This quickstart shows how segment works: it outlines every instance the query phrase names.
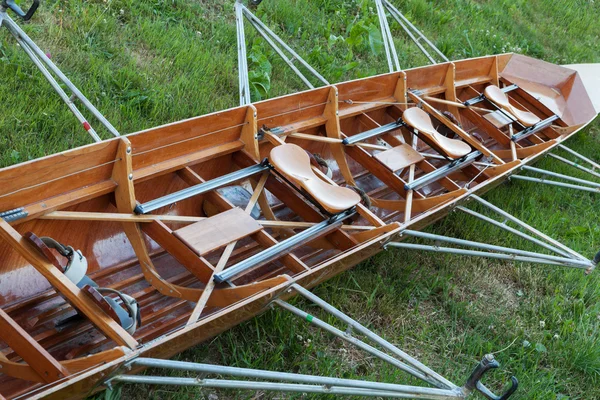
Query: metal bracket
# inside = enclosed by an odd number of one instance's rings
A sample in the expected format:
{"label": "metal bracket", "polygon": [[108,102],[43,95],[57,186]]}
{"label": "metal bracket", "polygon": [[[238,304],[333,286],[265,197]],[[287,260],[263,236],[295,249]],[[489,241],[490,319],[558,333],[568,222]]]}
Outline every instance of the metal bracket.
{"label": "metal bracket", "polygon": [[39,0],[33,0],[32,4],[27,12],[23,12],[23,11],[15,1],[16,0],[3,0],[0,5],[3,9],[10,9],[19,17],[24,21],[27,21],[31,19],[39,6],[40,3]]}
{"label": "metal bracket", "polygon": [[29,215],[27,211],[22,207],[21,207],[14,209],[3,212],[0,212],[0,218],[4,219],[7,222],[13,222],[20,219],[27,217]]}
{"label": "metal bracket", "polygon": [[511,379],[511,385],[503,395],[499,396],[490,391],[486,386],[481,383],[481,379],[489,370],[499,368],[499,364],[495,359],[493,355],[487,354],[482,360],[467,380],[465,385],[465,389],[471,391],[476,390],[478,391],[489,400],[506,400],[514,394],[518,388],[518,381],[516,377],[512,376]]}

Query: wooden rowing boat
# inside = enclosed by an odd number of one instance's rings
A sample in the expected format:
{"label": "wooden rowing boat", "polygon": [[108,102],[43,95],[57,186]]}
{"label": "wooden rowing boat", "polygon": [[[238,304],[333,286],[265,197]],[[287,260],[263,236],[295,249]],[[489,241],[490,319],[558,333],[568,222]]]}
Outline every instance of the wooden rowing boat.
{"label": "wooden rowing boat", "polygon": [[[439,64],[337,84],[173,123],[2,169],[0,173],[0,239],[0,397],[84,398],[113,372],[136,357],[168,358],[262,312],[273,299],[286,296],[292,282],[309,289],[381,251],[386,242],[402,240],[400,231],[421,230],[473,195],[487,192],[585,127],[597,114],[579,75],[575,71],[516,54],[506,54]],[[116,307],[129,312],[130,325],[124,325],[113,304],[93,286],[68,276],[67,263],[75,272],[84,258],[88,267],[82,272],[99,285],[132,296],[142,317],[137,323],[125,299]],[[64,257],[44,236],[80,251]]]}

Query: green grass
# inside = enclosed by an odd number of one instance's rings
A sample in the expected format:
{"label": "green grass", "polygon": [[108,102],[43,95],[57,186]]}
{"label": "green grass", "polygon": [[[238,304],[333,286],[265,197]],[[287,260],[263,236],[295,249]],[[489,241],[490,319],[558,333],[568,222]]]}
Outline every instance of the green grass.
{"label": "green grass", "polygon": [[[496,389],[514,373],[522,382],[516,399],[600,399],[600,277],[566,269],[389,250],[315,289],[315,293],[370,327],[455,382],[461,384],[484,353],[496,352],[503,369],[490,375],[488,382]],[[232,0],[78,1],[45,1],[34,20],[23,27],[123,134],[238,105],[237,64]],[[600,3],[591,0],[407,1],[392,1],[452,59],[511,51],[517,51],[557,63],[600,62]],[[213,340],[183,353],[177,359],[277,370],[412,383],[418,382],[276,309],[237,327]],[[387,71],[385,59],[373,28],[377,23],[372,2],[344,0],[265,0],[256,13],[332,83]],[[6,166],[89,143],[90,139],[5,30],[0,37],[0,97],[3,106],[0,121],[0,165]],[[595,195],[515,182],[491,192],[486,198],[591,258],[600,246],[600,203]],[[250,53],[258,62],[253,64],[255,81],[269,87],[266,96],[272,97],[303,89],[302,84],[254,33],[247,29]],[[456,213],[428,230],[491,243],[529,248],[527,244]],[[237,398],[259,397],[263,394],[156,387],[123,388],[123,398],[172,399],[204,397]],[[571,141],[570,146],[598,160],[600,125],[598,121]],[[426,60],[392,23],[403,68],[425,65]],[[546,158],[539,165],[556,171],[573,173],[568,167]],[[299,302],[301,306],[317,313],[310,304]],[[111,135],[99,129],[105,139]],[[272,65],[265,65],[263,55]]]}

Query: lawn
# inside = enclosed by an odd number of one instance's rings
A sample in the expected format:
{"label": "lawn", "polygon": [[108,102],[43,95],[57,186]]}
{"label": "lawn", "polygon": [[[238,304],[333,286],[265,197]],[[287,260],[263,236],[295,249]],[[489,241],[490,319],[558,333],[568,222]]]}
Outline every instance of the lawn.
{"label": "lawn", "polygon": [[[314,289],[315,293],[371,328],[456,383],[462,383],[485,353],[495,353],[503,368],[487,378],[496,390],[514,374],[522,384],[515,399],[600,399],[600,279],[597,272],[589,276],[575,270],[392,250],[385,252]],[[92,0],[48,0],[24,29],[123,134],[238,105],[238,87],[233,0]],[[515,51],[559,64],[600,62],[600,3],[589,0],[495,0],[391,1],[452,59]],[[406,375],[358,352],[280,310],[272,310],[178,356],[180,360],[415,384]],[[372,0],[265,0],[255,12],[332,83],[386,72],[387,65],[377,33],[378,22]],[[90,138],[5,30],[0,36],[0,98],[3,104],[0,121],[0,166],[5,166],[90,143]],[[513,181],[496,189],[485,198],[591,258],[600,247],[599,195]],[[247,37],[255,99],[281,95],[304,89],[303,85],[248,26]],[[529,249],[529,244],[456,213],[427,230],[469,239]],[[124,387],[122,399],[246,398],[272,395],[166,387]],[[569,146],[589,157],[600,160],[600,122],[595,123],[571,140]],[[402,68],[410,68],[428,63],[415,46],[392,24]],[[540,167],[585,177],[548,157],[539,163]],[[111,135],[91,121],[105,139]],[[319,313],[305,302],[298,302],[304,308]]]}

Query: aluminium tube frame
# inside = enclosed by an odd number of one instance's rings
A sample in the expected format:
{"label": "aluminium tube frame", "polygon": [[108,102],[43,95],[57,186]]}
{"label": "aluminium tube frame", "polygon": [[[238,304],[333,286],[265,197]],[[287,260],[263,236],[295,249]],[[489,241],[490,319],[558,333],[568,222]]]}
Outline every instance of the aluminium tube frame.
{"label": "aluminium tube frame", "polygon": [[[79,121],[90,136],[98,143],[101,139],[74,103],[77,98],[109,132],[116,137],[121,135],[116,129],[106,118],[82,93],[34,42],[12,18],[7,14],[7,10],[0,7],[0,27],[6,27],[9,32],[14,36],[17,42],[40,71]],[[71,97],[66,93],[52,74],[54,74],[72,93]]]}
{"label": "aluminium tube frame", "polygon": [[[220,389],[257,390],[276,392],[327,394],[343,396],[350,396],[442,400],[464,400],[474,391],[479,391],[489,398],[506,399],[516,391],[519,382],[513,376],[510,388],[500,397],[494,394],[481,383],[484,374],[491,369],[500,367],[491,355],[486,355],[461,388],[427,367],[384,339],[301,286],[294,283],[287,289],[288,294],[294,291],[323,310],[328,314],[348,325],[348,330],[344,332],[324,321],[280,299],[273,300],[270,304],[279,307],[388,363],[433,386],[429,387],[311,375],[187,362],[147,358],[136,358],[127,363],[127,368],[158,368],[202,374],[202,377],[188,378],[160,376],[118,375],[110,377],[103,383],[109,388],[116,383],[134,384],[136,383],[195,387]],[[352,335],[353,330],[365,336],[387,352],[381,351]],[[206,378],[205,375],[231,376],[240,379],[218,379]]]}

